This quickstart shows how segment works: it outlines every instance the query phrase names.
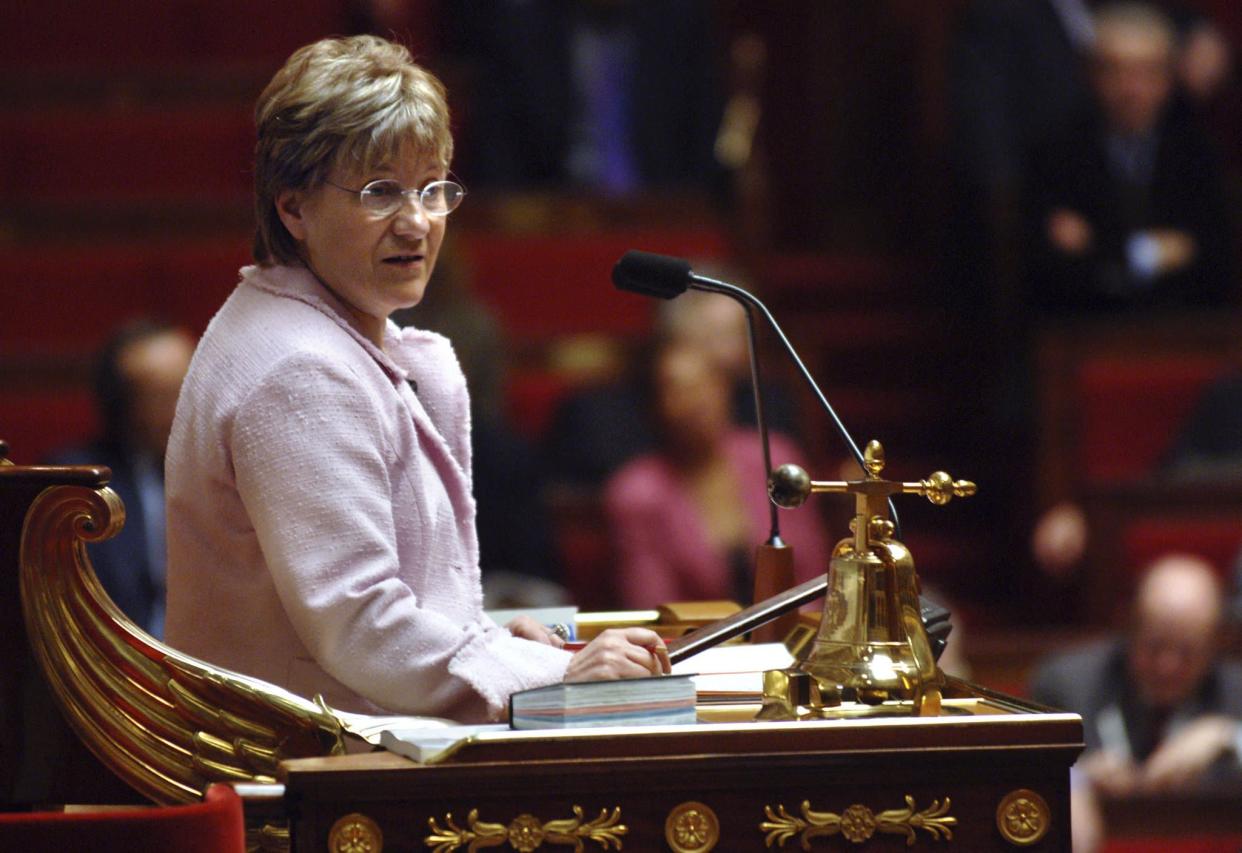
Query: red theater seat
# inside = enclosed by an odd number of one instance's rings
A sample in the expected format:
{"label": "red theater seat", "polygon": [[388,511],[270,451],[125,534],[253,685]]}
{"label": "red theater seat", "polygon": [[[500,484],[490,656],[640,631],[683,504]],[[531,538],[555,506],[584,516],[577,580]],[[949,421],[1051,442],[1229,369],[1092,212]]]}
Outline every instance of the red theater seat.
{"label": "red theater seat", "polygon": [[8,444],[10,460],[17,464],[38,464],[54,451],[85,442],[98,433],[98,418],[91,392],[84,387],[76,389],[62,389],[19,391],[6,391],[0,406],[0,437]]}
{"label": "red theater seat", "polygon": [[1234,853],[1242,848],[1242,835],[1194,836],[1183,838],[1115,838],[1107,840],[1101,848],[1101,853]]}
{"label": "red theater seat", "polygon": [[459,235],[462,251],[472,271],[479,296],[491,306],[514,338],[537,339],[555,335],[583,332],[640,335],[649,332],[654,300],[615,289],[610,278],[612,267],[626,250],[636,249],[699,259],[719,259],[727,254],[724,238],[713,230],[674,231],[622,230],[578,235],[464,233]]}
{"label": "red theater seat", "polygon": [[0,67],[40,72],[70,70],[115,72],[134,69],[183,68],[189,63],[211,61],[218,65],[261,64],[269,74],[294,48],[328,34],[347,32],[349,4],[338,0],[175,0],[127,0],[122,5],[110,0],[47,0],[5,4],[6,49],[0,55]]}
{"label": "red theater seat", "polygon": [[126,851],[130,853],[244,853],[246,845],[242,803],[236,792],[228,785],[216,784],[207,789],[204,802],[190,805],[86,812],[45,812],[0,814],[0,849],[36,853],[68,853],[72,851]]}
{"label": "red theater seat", "polygon": [[249,105],[199,105],[191,107],[159,108],[64,108],[9,111],[0,116],[0,197],[11,204],[51,205],[173,201],[193,203],[247,203],[251,189],[254,130]]}
{"label": "red theater seat", "polygon": [[1172,552],[1188,553],[1198,555],[1211,562],[1227,585],[1231,582],[1230,571],[1242,548],[1242,507],[1235,515],[1216,518],[1150,518],[1137,520],[1129,525],[1122,535],[1123,564],[1137,572],[1161,555]]}
{"label": "red theater seat", "polygon": [[507,383],[507,400],[510,416],[515,427],[529,440],[537,442],[545,433],[557,405],[570,386],[566,378],[554,372],[525,372],[511,376]]}
{"label": "red theater seat", "polygon": [[1146,358],[1134,356],[1099,356],[1084,360],[1078,368],[1077,388],[1080,443],[1079,458],[1086,480],[1097,483],[1140,479],[1155,470],[1207,385],[1226,369],[1225,359],[1218,356],[1185,354]]}
{"label": "red theater seat", "polygon": [[0,313],[0,355],[58,352],[92,354],[116,326],[137,316],[154,315],[199,333],[236,284],[238,268],[249,261],[249,246],[246,238],[186,242],[169,241],[67,246],[47,244],[0,250],[0,279],[6,282],[5,308]]}

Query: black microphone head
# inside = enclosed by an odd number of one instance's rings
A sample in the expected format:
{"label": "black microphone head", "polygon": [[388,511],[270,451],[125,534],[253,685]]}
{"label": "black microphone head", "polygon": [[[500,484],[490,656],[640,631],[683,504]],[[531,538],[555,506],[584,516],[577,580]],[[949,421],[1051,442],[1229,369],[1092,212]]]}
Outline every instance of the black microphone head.
{"label": "black microphone head", "polygon": [[665,299],[671,299],[685,292],[690,282],[691,267],[688,261],[678,258],[634,250],[625,253],[613,268],[612,277],[615,286],[619,289]]}

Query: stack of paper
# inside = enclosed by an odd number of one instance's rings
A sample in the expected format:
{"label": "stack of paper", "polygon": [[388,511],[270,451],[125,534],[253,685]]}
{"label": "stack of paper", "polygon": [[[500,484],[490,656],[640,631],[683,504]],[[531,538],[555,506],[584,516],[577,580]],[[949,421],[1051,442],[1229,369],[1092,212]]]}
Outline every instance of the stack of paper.
{"label": "stack of paper", "polygon": [[692,724],[696,722],[696,687],[690,676],[674,676],[559,684],[515,693],[510,699],[510,724],[515,729],[590,727],[624,725],[653,725]]}

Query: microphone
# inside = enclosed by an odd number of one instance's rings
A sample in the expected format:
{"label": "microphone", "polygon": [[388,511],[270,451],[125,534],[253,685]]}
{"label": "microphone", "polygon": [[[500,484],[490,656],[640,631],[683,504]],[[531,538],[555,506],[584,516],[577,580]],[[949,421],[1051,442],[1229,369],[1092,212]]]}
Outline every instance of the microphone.
{"label": "microphone", "polygon": [[687,260],[636,250],[632,250],[625,253],[615,265],[612,274],[612,280],[618,289],[668,300],[680,295],[690,286],[692,267]]}
{"label": "microphone", "polygon": [[[690,263],[684,259],[636,250],[629,250],[614,265],[611,278],[618,289],[664,299],[672,299],[691,289],[722,294],[740,303],[745,311],[748,325],[751,369],[758,427],[760,432],[766,471],[771,475],[772,470],[769,441],[763,411],[755,331],[752,310],[761,314],[826,412],[862,470],[867,470],[863,453],[769,310],[757,297],[741,287],[694,273]],[[944,649],[951,626],[947,610],[921,598],[922,615],[936,659]],[[787,547],[780,539],[776,503],[771,503],[771,535],[764,548],[773,554],[782,553],[786,564],[789,558]],[[895,537],[901,539],[901,528],[895,504],[890,496],[888,502]]]}

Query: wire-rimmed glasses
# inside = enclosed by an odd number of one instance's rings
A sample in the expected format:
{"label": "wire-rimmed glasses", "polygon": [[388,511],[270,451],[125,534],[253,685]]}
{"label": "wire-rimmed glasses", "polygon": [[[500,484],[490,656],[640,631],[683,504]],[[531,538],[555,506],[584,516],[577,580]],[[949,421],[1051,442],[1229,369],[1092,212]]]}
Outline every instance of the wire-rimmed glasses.
{"label": "wire-rimmed glasses", "polygon": [[408,200],[417,202],[426,214],[433,217],[444,217],[457,208],[464,197],[466,190],[461,184],[449,180],[433,181],[421,188],[405,188],[397,181],[390,179],[373,180],[357,190],[326,181],[331,186],[344,191],[357,194],[363,208],[378,217],[385,217],[396,213]]}

